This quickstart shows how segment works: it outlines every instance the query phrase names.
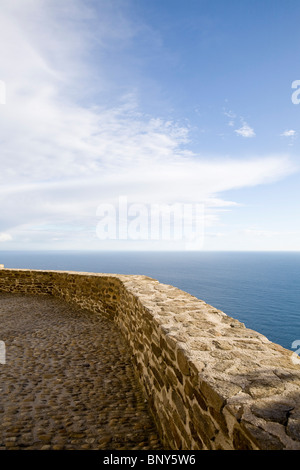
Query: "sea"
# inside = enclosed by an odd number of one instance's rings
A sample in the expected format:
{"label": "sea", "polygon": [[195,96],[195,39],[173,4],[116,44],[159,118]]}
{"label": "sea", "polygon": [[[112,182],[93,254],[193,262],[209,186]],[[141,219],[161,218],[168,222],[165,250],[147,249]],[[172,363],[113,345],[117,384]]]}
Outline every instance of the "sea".
{"label": "sea", "polygon": [[65,270],[101,273],[140,274],[149,276],[163,283],[175,286],[206,302],[245,324],[245,326],[261,333],[270,340],[292,351],[297,343],[300,344],[300,252],[220,252],[190,251],[178,252],[104,251],[0,251],[0,264],[4,264],[6,268],[19,268],[49,270]]}

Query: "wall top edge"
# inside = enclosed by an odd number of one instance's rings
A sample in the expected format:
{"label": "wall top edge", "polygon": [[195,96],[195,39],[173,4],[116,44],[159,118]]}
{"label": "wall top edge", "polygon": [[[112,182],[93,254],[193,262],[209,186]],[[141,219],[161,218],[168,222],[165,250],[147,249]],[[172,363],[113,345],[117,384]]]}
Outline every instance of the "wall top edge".
{"label": "wall top edge", "polygon": [[[1,268],[0,274],[9,273],[35,273],[44,275],[51,274],[77,276],[82,277],[114,279],[119,280],[126,290],[139,300],[145,309],[149,311],[162,330],[169,336],[174,337],[182,344],[184,343],[186,352],[192,356],[197,355],[198,345],[195,349],[190,344],[197,341],[205,351],[210,351],[210,342],[215,342],[220,351],[221,356],[223,360],[228,350],[232,350],[231,343],[238,338],[240,342],[238,349],[250,342],[260,343],[259,350],[254,351],[256,356],[264,355],[267,349],[271,356],[291,355],[292,352],[272,342],[265,335],[246,327],[243,323],[193,295],[172,285],[165,284],[153,278],[143,275],[107,273],[99,273],[75,271],[27,269],[23,268]],[[290,364],[292,368],[300,371],[299,365]],[[253,360],[251,353],[247,360]],[[203,351],[201,356],[206,355]]]}
{"label": "wall top edge", "polygon": [[154,281],[159,282],[155,279],[144,275],[126,274],[110,273],[103,273],[89,272],[81,271],[59,270],[48,270],[38,269],[16,268],[5,268],[0,266],[1,271],[8,272],[23,272],[46,273],[44,274],[51,273],[63,274],[78,275],[90,276],[103,277],[108,277],[120,279],[131,279],[135,278],[137,279]]}

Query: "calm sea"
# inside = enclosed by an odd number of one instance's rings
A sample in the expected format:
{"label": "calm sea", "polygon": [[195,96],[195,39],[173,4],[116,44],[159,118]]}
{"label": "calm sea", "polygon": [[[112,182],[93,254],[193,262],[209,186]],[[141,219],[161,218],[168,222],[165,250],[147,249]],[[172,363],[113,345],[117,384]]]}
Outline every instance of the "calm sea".
{"label": "calm sea", "polygon": [[23,252],[1,251],[0,262],[8,268],[21,268],[67,270],[92,272],[148,275],[164,283],[171,284],[203,300],[242,322],[247,326],[265,335],[272,341],[292,350],[292,343],[296,340],[300,340],[300,252],[148,252],[61,252],[57,251],[39,252]]}

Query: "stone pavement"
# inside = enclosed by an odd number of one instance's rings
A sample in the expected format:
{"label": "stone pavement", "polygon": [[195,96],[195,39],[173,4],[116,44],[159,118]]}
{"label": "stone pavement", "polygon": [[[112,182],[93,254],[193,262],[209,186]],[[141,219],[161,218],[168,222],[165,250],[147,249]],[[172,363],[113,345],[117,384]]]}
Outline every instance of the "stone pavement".
{"label": "stone pavement", "polygon": [[163,449],[143,395],[134,374],[129,350],[116,326],[111,322],[93,313],[70,305],[61,300],[48,296],[30,296],[14,294],[0,294],[0,341],[5,341],[6,363],[0,365],[0,449],[69,450],[93,449],[112,450],[156,450]]}

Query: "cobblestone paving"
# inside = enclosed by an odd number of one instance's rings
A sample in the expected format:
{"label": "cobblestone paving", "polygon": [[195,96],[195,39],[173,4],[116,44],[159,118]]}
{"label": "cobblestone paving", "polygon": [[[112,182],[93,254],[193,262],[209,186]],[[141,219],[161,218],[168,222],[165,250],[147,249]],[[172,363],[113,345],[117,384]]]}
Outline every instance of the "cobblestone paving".
{"label": "cobblestone paving", "polygon": [[77,449],[130,450],[135,449],[155,450],[162,449],[157,433],[141,391],[136,382],[131,363],[131,358],[125,342],[114,324],[88,311],[77,309],[58,299],[50,297],[0,294],[0,340],[5,342],[6,350],[6,364],[0,364],[0,449],[40,449],[44,450]]}

